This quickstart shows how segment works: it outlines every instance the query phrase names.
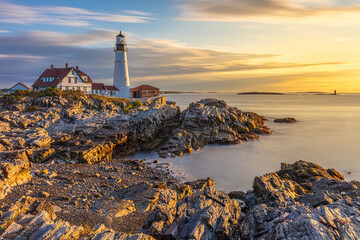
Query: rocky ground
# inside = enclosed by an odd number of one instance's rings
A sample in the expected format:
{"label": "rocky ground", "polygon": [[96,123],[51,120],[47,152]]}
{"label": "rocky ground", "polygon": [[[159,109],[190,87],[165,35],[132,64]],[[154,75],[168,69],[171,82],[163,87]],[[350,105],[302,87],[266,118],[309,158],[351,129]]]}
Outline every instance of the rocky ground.
{"label": "rocky ground", "polygon": [[141,102],[130,102],[123,99],[111,99],[82,95],[78,92],[60,92],[52,89],[44,96],[40,93],[20,93],[0,98],[0,129],[0,239],[200,239],[360,239],[360,182],[346,182],[341,174],[333,169],[325,169],[313,163],[299,161],[293,164],[283,164],[278,172],[256,177],[252,189],[246,193],[235,191],[228,194],[216,190],[214,181],[209,178],[180,184],[165,165],[157,162],[123,160],[122,155],[142,150],[157,150],[162,157],[172,157],[198,150],[206,144],[217,143],[231,144],[258,138],[260,134],[268,134],[272,132],[264,124],[264,118],[254,113],[243,112],[215,99],[205,99],[192,104],[181,114],[176,104],[159,97]]}
{"label": "rocky ground", "polygon": [[[93,165],[85,164],[71,164],[50,162],[46,164],[41,164],[35,163],[31,169],[32,178],[26,183],[13,187],[11,192],[7,195],[5,199],[0,200],[0,206],[8,206],[16,199],[26,196],[43,199],[55,206],[56,215],[63,220],[67,221],[72,224],[93,227],[100,223],[106,223],[105,225],[112,228],[117,231],[128,233],[137,233],[142,225],[147,215],[147,211],[136,211],[135,205],[141,204],[135,201],[128,203],[129,210],[121,213],[121,209],[115,210],[110,213],[103,206],[109,206],[122,200],[125,194],[128,199],[135,197],[127,192],[139,184],[139,190],[143,190],[150,185],[173,185],[178,182],[171,176],[169,170],[163,164],[151,163],[146,164],[142,161],[134,161],[115,159],[110,163],[101,163]],[[154,197],[149,204],[156,200],[156,196],[150,195],[146,197]],[[112,215],[117,216],[115,219]]]}

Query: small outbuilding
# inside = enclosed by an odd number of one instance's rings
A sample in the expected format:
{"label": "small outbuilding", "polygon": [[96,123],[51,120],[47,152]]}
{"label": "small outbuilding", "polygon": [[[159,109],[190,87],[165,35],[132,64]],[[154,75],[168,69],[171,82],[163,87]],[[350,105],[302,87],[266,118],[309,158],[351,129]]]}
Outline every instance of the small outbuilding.
{"label": "small outbuilding", "polygon": [[145,98],[158,96],[160,91],[159,90],[161,89],[152,86],[150,85],[141,85],[137,87],[131,89],[132,97],[135,98]]}
{"label": "small outbuilding", "polygon": [[9,93],[12,93],[16,91],[17,90],[31,90],[31,88],[30,88],[24,84],[20,82],[16,84],[12,87],[10,88],[9,89]]}
{"label": "small outbuilding", "polygon": [[118,89],[114,86],[105,85],[102,83],[92,83],[92,93],[94,94],[106,96],[115,97],[119,97],[120,93]]}

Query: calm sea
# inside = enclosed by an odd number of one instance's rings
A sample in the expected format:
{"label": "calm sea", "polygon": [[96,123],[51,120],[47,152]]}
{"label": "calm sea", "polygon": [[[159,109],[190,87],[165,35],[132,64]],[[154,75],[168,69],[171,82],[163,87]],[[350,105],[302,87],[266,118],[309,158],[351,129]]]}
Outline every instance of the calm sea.
{"label": "calm sea", "polygon": [[[216,181],[217,188],[229,191],[236,190],[241,190],[245,191],[251,189],[254,177],[278,170],[282,162],[292,163],[298,160],[312,161],[327,168],[334,168],[342,173],[347,180],[360,180],[360,94],[340,95],[307,95],[303,94],[279,95],[247,95],[225,94],[167,94],[167,100],[174,101],[184,110],[190,103],[208,97],[224,100],[230,105],[245,111],[255,112],[268,118],[267,126],[273,130],[274,134],[267,136],[261,136],[260,140],[248,142],[238,145],[217,145],[207,146],[198,152],[180,157],[164,160],[160,162],[171,162],[171,167],[174,172],[187,180],[210,177]],[[273,123],[276,117],[295,117],[299,122],[295,124]],[[138,159],[146,158],[150,160],[159,159],[155,153],[139,153],[129,158]]]}

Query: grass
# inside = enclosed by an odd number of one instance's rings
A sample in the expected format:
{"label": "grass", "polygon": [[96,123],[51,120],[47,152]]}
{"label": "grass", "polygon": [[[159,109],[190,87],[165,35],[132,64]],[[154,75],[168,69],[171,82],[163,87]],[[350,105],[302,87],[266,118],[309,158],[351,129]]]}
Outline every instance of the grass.
{"label": "grass", "polygon": [[89,226],[86,224],[83,226],[83,229],[79,236],[79,239],[85,236],[90,235],[93,231],[94,233],[94,229]]}
{"label": "grass", "polygon": [[79,100],[85,99],[96,100],[100,101],[118,103],[127,101],[123,98],[118,98],[101,96],[92,94],[90,95],[85,95],[83,91],[77,90],[63,90],[56,88],[48,88],[46,89],[37,91],[21,90],[17,90],[9,95],[5,95],[3,100],[5,103],[12,104],[18,103],[24,101],[25,97],[37,98],[48,97],[62,97],[72,102],[81,101]]}
{"label": "grass", "polygon": [[0,232],[3,233],[15,220],[19,215],[24,213],[30,209],[26,208],[21,211],[15,214],[15,216],[14,216],[8,220],[0,226]]}
{"label": "grass", "polygon": [[137,101],[130,102],[127,107],[122,111],[126,112],[130,112],[130,110],[136,107],[143,106],[142,102],[139,100],[135,100]]}

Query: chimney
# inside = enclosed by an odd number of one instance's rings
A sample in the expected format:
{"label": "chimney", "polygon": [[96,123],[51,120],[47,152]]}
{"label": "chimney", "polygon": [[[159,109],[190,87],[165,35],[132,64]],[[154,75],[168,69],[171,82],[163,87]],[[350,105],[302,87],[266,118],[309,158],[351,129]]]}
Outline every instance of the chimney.
{"label": "chimney", "polygon": [[51,66],[51,69],[55,68],[54,67],[53,63]]}
{"label": "chimney", "polygon": [[65,66],[67,69],[69,64],[67,63],[66,63]]}
{"label": "chimney", "polygon": [[80,67],[76,66],[76,70],[79,70],[79,68]]}

